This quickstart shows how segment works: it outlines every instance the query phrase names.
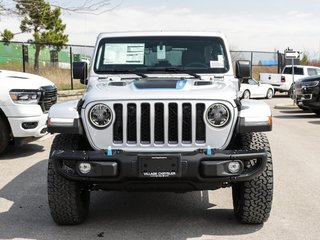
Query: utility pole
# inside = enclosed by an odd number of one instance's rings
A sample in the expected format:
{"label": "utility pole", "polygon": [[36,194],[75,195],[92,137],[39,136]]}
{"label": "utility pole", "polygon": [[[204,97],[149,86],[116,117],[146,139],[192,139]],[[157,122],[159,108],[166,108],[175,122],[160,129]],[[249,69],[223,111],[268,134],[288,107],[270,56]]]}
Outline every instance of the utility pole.
{"label": "utility pole", "polygon": [[[294,103],[295,101],[295,91],[294,86],[295,82],[294,75],[294,60],[299,59],[300,57],[300,53],[299,51],[295,51],[292,49],[291,49],[288,47],[285,51],[285,59],[291,59],[292,67],[292,84],[290,88],[291,90],[291,95],[290,97],[294,99]],[[290,89],[289,92],[290,94]]]}

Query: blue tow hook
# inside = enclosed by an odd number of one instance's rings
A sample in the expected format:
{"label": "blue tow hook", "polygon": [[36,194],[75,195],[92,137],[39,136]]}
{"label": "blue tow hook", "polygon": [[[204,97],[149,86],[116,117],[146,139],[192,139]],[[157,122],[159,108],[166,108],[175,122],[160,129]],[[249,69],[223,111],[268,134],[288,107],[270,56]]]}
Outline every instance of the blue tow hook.
{"label": "blue tow hook", "polygon": [[107,151],[106,152],[107,156],[112,156],[113,155],[111,146],[108,146]]}
{"label": "blue tow hook", "polygon": [[210,146],[207,147],[206,155],[211,156],[212,154],[212,150]]}

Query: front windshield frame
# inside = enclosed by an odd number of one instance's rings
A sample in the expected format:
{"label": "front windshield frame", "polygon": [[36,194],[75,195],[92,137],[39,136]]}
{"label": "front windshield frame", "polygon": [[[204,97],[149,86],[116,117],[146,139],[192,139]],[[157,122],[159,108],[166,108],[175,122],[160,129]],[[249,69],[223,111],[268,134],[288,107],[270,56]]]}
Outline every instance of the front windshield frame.
{"label": "front windshield frame", "polygon": [[[186,71],[204,74],[223,74],[228,72],[230,68],[227,50],[223,39],[219,37],[187,36],[143,36],[139,37],[108,37],[100,40],[96,53],[93,70],[98,74],[137,72],[146,73],[162,73],[174,70],[175,73]],[[121,44],[144,44],[143,63],[139,62],[139,64],[104,64],[106,51],[106,48],[112,46],[113,43],[114,45]],[[167,61],[169,65],[158,66],[150,65],[149,61],[146,57],[150,52],[154,54],[155,48],[161,44],[167,47],[168,51],[176,51],[176,55],[173,56],[177,59],[181,58],[180,60],[176,60],[177,64],[171,64],[171,59],[164,58],[165,61],[158,61],[162,63]],[[204,64],[195,65],[186,66],[188,65],[182,63],[183,54],[192,48],[199,49],[196,53],[204,58]],[[219,46],[217,57],[212,54],[214,46]],[[169,54],[164,53],[165,56],[169,56]],[[208,55],[206,51],[209,51],[209,58]],[[157,59],[159,55],[157,51]]]}

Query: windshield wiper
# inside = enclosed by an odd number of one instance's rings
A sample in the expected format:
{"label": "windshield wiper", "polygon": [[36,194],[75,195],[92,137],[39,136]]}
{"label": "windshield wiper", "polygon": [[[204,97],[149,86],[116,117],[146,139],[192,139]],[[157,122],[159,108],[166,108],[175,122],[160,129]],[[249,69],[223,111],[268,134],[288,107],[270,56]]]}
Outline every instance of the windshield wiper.
{"label": "windshield wiper", "polygon": [[140,72],[134,69],[133,70],[123,69],[109,69],[105,71],[102,72],[122,73],[131,73],[142,77],[143,78],[147,78],[148,76],[143,73]]}
{"label": "windshield wiper", "polygon": [[178,73],[184,73],[194,77],[194,78],[201,79],[201,76],[193,72],[183,69],[171,67],[167,67],[163,68],[147,68],[144,70],[151,71],[162,71]]}

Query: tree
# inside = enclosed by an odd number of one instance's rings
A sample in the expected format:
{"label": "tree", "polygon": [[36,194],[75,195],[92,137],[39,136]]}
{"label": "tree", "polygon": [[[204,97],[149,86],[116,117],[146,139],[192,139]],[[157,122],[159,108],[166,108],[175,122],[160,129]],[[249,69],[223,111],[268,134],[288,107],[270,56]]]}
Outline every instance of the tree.
{"label": "tree", "polygon": [[[59,51],[63,45],[68,41],[68,36],[64,34],[65,26],[60,18],[61,10],[68,12],[86,14],[93,14],[98,15],[114,9],[118,7],[122,4],[123,0],[118,0],[118,4],[111,6],[111,0],[85,0],[74,3],[74,2],[69,3],[63,0],[13,0],[9,1],[5,0],[0,0],[0,16],[7,15],[12,16],[21,15],[23,19],[20,26],[22,33],[28,32],[33,34],[34,39],[29,41],[36,44],[35,59],[34,68],[36,72],[39,68],[39,56],[40,50],[44,47],[43,43],[50,43],[54,46],[55,50]],[[17,33],[13,33],[6,28],[0,35],[3,41],[4,41],[8,44]],[[54,9],[50,10],[52,6]]]}
{"label": "tree", "polygon": [[309,59],[308,54],[304,52],[303,55],[302,59],[300,60],[300,64],[304,65],[308,65],[309,61]]}
{"label": "tree", "polygon": [[[112,7],[111,0],[84,0],[76,2],[73,1],[71,2],[63,0],[46,0],[46,2],[50,4],[52,8],[59,8],[64,11],[69,12],[79,13],[86,14],[93,14],[98,15],[112,10],[116,8],[122,4],[123,0],[119,0],[119,2],[113,6]],[[15,2],[17,3],[21,0],[14,0],[10,1],[4,0],[0,0],[0,16],[5,15],[16,15],[17,13],[14,3]],[[31,4],[34,0],[25,0],[24,2],[28,2]]]}
{"label": "tree", "polygon": [[11,12],[11,11],[12,8],[11,3],[9,7],[7,3],[5,4],[3,0],[0,0],[0,16],[6,15]]}
{"label": "tree", "polygon": [[[56,1],[52,1],[51,5],[56,7],[60,7],[63,10],[68,12],[72,12],[86,14],[90,14],[99,15],[112,10],[120,6],[123,2],[123,0],[119,0],[113,7],[111,3],[111,0],[91,0],[79,1],[75,4],[77,5],[72,5],[72,3],[65,4],[59,4],[59,2],[59,0],[55,0]],[[60,2],[63,1],[65,0],[60,0]]]}
{"label": "tree", "polygon": [[64,34],[64,32],[66,25],[62,23],[61,17],[61,12],[60,8],[56,8],[52,10],[50,4],[42,0],[35,0],[31,1],[27,0],[17,0],[16,8],[18,12],[23,18],[21,21],[20,28],[23,33],[32,33],[34,38],[28,41],[35,44],[35,49],[34,70],[37,71],[39,70],[39,58],[40,50],[47,44],[51,44],[58,52],[68,41],[68,35]]}
{"label": "tree", "polygon": [[2,41],[5,41],[7,45],[12,39],[13,39],[14,35],[15,34],[10,31],[11,30],[5,29],[3,33],[0,34],[2,38]]}

